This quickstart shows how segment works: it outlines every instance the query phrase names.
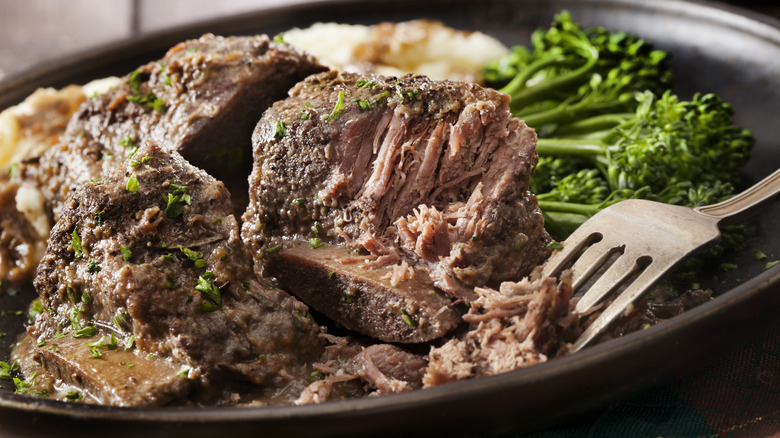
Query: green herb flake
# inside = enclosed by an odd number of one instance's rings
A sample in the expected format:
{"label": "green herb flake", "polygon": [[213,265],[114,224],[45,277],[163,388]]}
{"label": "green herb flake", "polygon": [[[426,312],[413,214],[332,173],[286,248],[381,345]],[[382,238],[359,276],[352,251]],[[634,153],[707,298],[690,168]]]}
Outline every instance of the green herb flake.
{"label": "green herb flake", "polygon": [[337,120],[341,117],[341,112],[344,108],[344,94],[343,90],[339,92],[337,101],[330,115],[326,119],[327,122],[332,122]]}
{"label": "green herb flake", "polygon": [[305,199],[303,198],[296,198],[291,202],[292,204],[297,206],[298,207],[304,207],[305,205]]}
{"label": "green herb flake", "polygon": [[719,267],[721,270],[725,272],[732,271],[738,268],[739,267],[735,264],[729,263],[721,263]]}
{"label": "green herb flake", "polygon": [[135,344],[135,335],[131,335],[126,341],[125,343],[124,350],[127,351],[128,351],[134,348]]}
{"label": "green herb flake", "polygon": [[68,401],[77,401],[83,398],[83,397],[82,393],[73,391],[69,391],[71,392],[67,392],[66,396],[65,396]]}
{"label": "green herb flake", "polygon": [[134,136],[126,135],[121,138],[119,142],[120,146],[124,147],[126,151],[126,158],[129,159],[133,157],[138,150],[138,146],[135,142]]}
{"label": "green herb flake", "polygon": [[90,259],[87,263],[87,267],[86,269],[88,273],[96,273],[102,270],[99,262]]}
{"label": "green herb flake", "polygon": [[38,315],[42,314],[44,311],[41,302],[38,300],[34,300],[31,304],[27,314],[28,319],[28,323],[33,324]]}
{"label": "green herb flake", "polygon": [[274,43],[281,44],[285,43],[284,37],[284,33],[280,33],[275,36],[273,40]]}
{"label": "green herb flake", "polygon": [[218,286],[214,283],[215,277],[214,273],[211,271],[207,271],[198,278],[198,285],[194,288],[202,293],[217,306],[220,307],[222,302],[221,292]]}
{"label": "green herb flake", "polygon": [[184,366],[177,372],[177,376],[181,378],[188,379],[189,379],[189,375],[191,368],[186,366]]}
{"label": "green herb flake", "polygon": [[312,227],[311,228],[312,233],[316,236],[319,236],[323,231],[323,229],[321,224],[319,221],[315,221]]}
{"label": "green herb flake", "polygon": [[331,280],[334,278],[335,274],[335,272],[333,271],[328,274],[328,279]]}
{"label": "green herb flake", "polygon": [[139,190],[139,186],[138,179],[135,173],[131,174],[127,182],[126,186],[126,190],[131,193],[136,194],[137,194]]}
{"label": "green herb flake", "polygon": [[767,263],[766,264],[764,268],[766,270],[770,269],[775,266],[779,264],[780,264],[780,260],[775,260]]}
{"label": "green herb flake", "polygon": [[195,268],[201,268],[205,267],[206,263],[203,259],[203,254],[199,252],[178,245],[178,247],[182,253],[184,253],[194,264]]}
{"label": "green herb flake", "polygon": [[417,324],[415,320],[411,317],[405,308],[401,308],[400,311],[402,320],[409,326],[413,328],[417,326]]}
{"label": "green herb flake", "polygon": [[94,347],[89,349],[90,354],[90,358],[101,358],[103,355],[99,350],[97,347]]}
{"label": "green herb flake", "polygon": [[276,123],[275,127],[274,138],[279,139],[283,138],[288,135],[287,130],[286,124],[282,120],[278,120]]}
{"label": "green herb flake", "polygon": [[7,170],[7,174],[9,179],[14,177],[18,170],[18,163],[13,163],[15,164],[10,165]]}
{"label": "green herb flake", "polygon": [[326,244],[322,242],[320,238],[316,237],[309,239],[309,242],[312,248],[315,249],[319,248],[325,245]]}
{"label": "green herb flake", "polygon": [[74,229],[70,235],[71,237],[70,248],[74,250],[74,256],[80,258],[84,256],[81,239],[78,233],[77,229]]}
{"label": "green herb flake", "polygon": [[271,253],[275,253],[283,249],[283,244],[279,244],[265,249],[265,252],[271,254]]}
{"label": "green herb flake", "polygon": [[764,252],[760,250],[756,250],[754,254],[754,259],[759,261],[766,260],[768,257]]}
{"label": "green herb flake", "polygon": [[12,380],[12,373],[18,372],[20,368],[18,363],[19,362],[15,361],[11,364],[5,363],[7,362],[0,361],[0,379],[8,380]]}
{"label": "green herb flake", "polygon": [[75,338],[85,338],[93,336],[97,334],[98,330],[95,326],[88,326],[74,332],[72,337]]}
{"label": "green herb flake", "polygon": [[547,248],[557,250],[559,250],[563,248],[563,246],[560,242],[554,241],[547,245]]}
{"label": "green herb flake", "polygon": [[243,288],[247,290],[250,288],[251,284],[251,282],[246,280],[242,282],[242,284]]}
{"label": "green herb flake", "polygon": [[130,261],[132,257],[132,252],[130,249],[120,245],[119,249],[124,261]]}
{"label": "green herb flake", "polygon": [[151,157],[147,155],[148,156],[144,156],[141,160],[142,165],[143,164],[147,164],[151,159]]}
{"label": "green herb flake", "polygon": [[36,344],[37,347],[43,347],[47,345],[47,342],[43,340],[39,341]]}
{"label": "green herb flake", "polygon": [[163,200],[166,204],[166,214],[168,218],[175,218],[180,216],[183,212],[184,205],[192,205],[192,197],[187,193],[188,189],[187,186],[179,185],[171,183],[169,187],[170,191],[167,196],[163,195]]}
{"label": "green herb flake", "polygon": [[371,103],[370,101],[358,98],[355,98],[351,101],[357,103],[361,110],[365,111],[369,111],[373,108]]}
{"label": "green herb flake", "polygon": [[479,240],[479,236],[475,234],[471,238],[471,242],[478,242]]}
{"label": "green herb flake", "polygon": [[105,336],[101,336],[101,338],[97,341],[84,343],[85,346],[90,347],[103,347],[106,345],[104,341],[105,340]]}
{"label": "green herb flake", "polygon": [[86,305],[90,305],[93,301],[89,291],[84,291],[81,296],[81,302]]}
{"label": "green herb flake", "polygon": [[216,224],[220,224],[222,223],[222,219],[221,217],[217,217],[213,219],[213,223]]}
{"label": "green herb flake", "polygon": [[96,225],[100,226],[104,224],[104,218],[105,210],[102,210],[95,213],[94,218]]}

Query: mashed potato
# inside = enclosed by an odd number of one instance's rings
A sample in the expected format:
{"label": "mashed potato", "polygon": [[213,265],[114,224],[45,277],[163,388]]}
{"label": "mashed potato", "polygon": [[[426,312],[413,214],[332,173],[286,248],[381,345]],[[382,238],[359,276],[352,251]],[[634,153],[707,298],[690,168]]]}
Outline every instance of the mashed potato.
{"label": "mashed potato", "polygon": [[285,41],[316,56],[320,61],[333,68],[355,72],[371,72],[396,76],[408,73],[420,73],[435,79],[449,79],[481,82],[483,69],[486,64],[508,53],[509,49],[497,40],[482,33],[456,30],[436,21],[424,20],[415,20],[401,23],[382,23],[372,26],[325,23],[317,23],[306,29],[296,28],[282,34]]}
{"label": "mashed potato", "polygon": [[[112,77],[91,82],[83,86],[71,85],[59,90],[52,88],[42,88],[37,90],[18,105],[6,109],[0,113],[0,176],[0,183],[13,172],[14,165],[24,159],[39,156],[48,148],[57,143],[71,116],[86,98],[96,93],[100,94],[118,83],[119,79]],[[45,211],[44,197],[33,184],[23,183],[16,192],[14,199],[16,210],[24,215],[42,239],[47,239],[52,224]],[[38,247],[38,260],[43,253]]]}

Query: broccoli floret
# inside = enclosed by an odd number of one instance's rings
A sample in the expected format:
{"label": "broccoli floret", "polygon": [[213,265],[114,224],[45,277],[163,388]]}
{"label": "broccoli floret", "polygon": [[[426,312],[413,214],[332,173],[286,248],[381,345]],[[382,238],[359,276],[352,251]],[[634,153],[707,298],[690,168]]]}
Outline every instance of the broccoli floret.
{"label": "broccoli floret", "polygon": [[632,95],[638,91],[649,90],[659,95],[671,86],[672,74],[668,64],[669,53],[654,49],[649,42],[625,32],[614,32],[598,27],[583,30],[573,22],[570,14],[565,11],[557,15],[549,29],[535,31],[532,35],[533,51],[521,46],[515,46],[510,54],[488,65],[485,72],[486,84],[512,96],[510,104],[513,114],[544,135],[551,134],[572,121],[604,113],[633,112],[636,104]]}
{"label": "broccoli floret", "polygon": [[[636,198],[649,199],[677,205],[698,206],[714,203],[734,195],[734,187],[749,156],[754,140],[750,132],[735,126],[732,120],[733,108],[714,94],[695,94],[691,101],[683,101],[669,91],[657,98],[649,91],[636,94],[637,108],[634,114],[615,114],[585,119],[570,125],[561,137],[538,139],[537,149],[540,156],[539,173],[532,179],[547,177],[545,167],[552,164],[561,169],[567,157],[573,157],[577,163],[586,163],[574,173],[548,181],[549,190],[536,192],[540,207],[553,228],[564,237],[588,218],[605,207],[625,199]],[[535,183],[532,187],[541,188],[541,184]],[[612,121],[608,124],[602,122],[608,118]]]}

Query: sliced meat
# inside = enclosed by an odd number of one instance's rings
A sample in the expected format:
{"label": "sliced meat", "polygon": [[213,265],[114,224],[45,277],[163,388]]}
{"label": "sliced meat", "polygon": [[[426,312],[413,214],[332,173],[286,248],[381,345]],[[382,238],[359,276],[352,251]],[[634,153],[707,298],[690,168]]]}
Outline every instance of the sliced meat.
{"label": "sliced meat", "polygon": [[[44,310],[29,331],[33,339],[51,339],[63,330],[74,334],[94,326],[113,330],[123,344],[133,337],[137,355],[151,355],[188,369],[186,374],[201,397],[221,390],[220,382],[231,376],[269,387],[288,385],[291,380],[304,380],[306,362],[321,355],[323,342],[306,306],[283,291],[262,286],[253,275],[251,257],[239,237],[230,197],[223,184],[185,161],[180,155],[150,143],[138,149],[136,161],[129,161],[99,181],[88,184],[72,197],[52,230],[50,242],[34,282]],[[101,388],[107,393],[114,388]]]}
{"label": "sliced meat", "polygon": [[363,349],[359,354],[352,358],[346,368],[366,382],[370,389],[375,390],[375,395],[400,392],[423,388],[423,378],[428,362],[422,357],[406,351],[396,346],[388,344],[376,344]]}
{"label": "sliced meat", "polygon": [[413,271],[413,277],[393,284],[393,276],[400,267],[396,265],[373,268],[368,267],[374,258],[353,254],[342,245],[324,245],[313,249],[309,242],[287,242],[283,248],[273,252],[268,258],[269,269],[285,290],[293,290],[306,299],[307,304],[324,312],[326,316],[341,323],[347,328],[387,342],[424,342],[441,337],[459,324],[461,313],[454,308],[451,301],[446,295],[434,288],[428,276],[420,270]]}
{"label": "sliced meat", "polygon": [[[461,300],[476,299],[472,287],[520,278],[545,259],[549,240],[533,195],[528,192],[528,181],[537,161],[534,131],[509,114],[508,96],[470,83],[431,80],[417,75],[395,78],[328,72],[311,76],[291,90],[289,98],[273,105],[262,117],[253,136],[255,164],[250,179],[250,203],[243,217],[242,237],[252,250],[259,270],[265,269],[266,251],[290,240],[343,244],[354,253],[375,256],[375,266],[406,262],[412,269],[424,271],[436,288]],[[312,293],[287,285],[305,301],[317,299]],[[344,315],[336,320],[347,326],[357,325]],[[269,267],[266,274],[276,276],[276,270]],[[314,307],[327,314],[328,308]]]}
{"label": "sliced meat", "polygon": [[71,333],[64,338],[42,339],[31,349],[32,360],[40,364],[41,368],[59,379],[61,383],[82,390],[82,397],[86,397],[86,401],[115,406],[161,406],[184,401],[183,397],[188,394],[190,385],[186,369],[173,362],[136,354],[131,351],[125,351],[124,346],[106,341],[107,334],[103,333],[86,339],[73,338]]}
{"label": "sliced meat", "polygon": [[325,69],[311,57],[285,44],[272,43],[267,36],[237,37],[226,38],[207,34],[198,39],[184,42],[175,46],[159,61],[146,64],[124,77],[122,83],[111,91],[87,100],[74,115],[59,145],[47,152],[38,160],[27,160],[21,168],[20,177],[38,182],[56,218],[70,193],[91,180],[101,177],[128,157],[132,157],[143,142],[151,140],[180,153],[187,159],[223,181],[237,194],[246,193],[246,178],[250,171],[251,132],[263,111],[274,101],[284,97],[291,86],[308,75]]}
{"label": "sliced meat", "polygon": [[458,338],[451,339],[440,347],[431,348],[429,363],[423,381],[426,388],[454,381],[482,376],[493,375],[545,362],[569,348],[566,339],[576,339],[579,330],[577,317],[572,312],[572,290],[568,273],[559,283],[553,277],[531,280],[527,278],[519,282],[503,282],[499,291],[486,288],[477,288],[478,298],[464,318],[470,325],[469,330]]}

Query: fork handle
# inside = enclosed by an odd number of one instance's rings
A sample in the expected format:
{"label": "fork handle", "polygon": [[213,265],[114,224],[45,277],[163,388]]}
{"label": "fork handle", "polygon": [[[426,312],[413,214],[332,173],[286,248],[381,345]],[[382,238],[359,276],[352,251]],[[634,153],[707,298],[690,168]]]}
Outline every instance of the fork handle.
{"label": "fork handle", "polygon": [[780,169],[778,169],[771,174],[751,187],[737,195],[727,200],[711,205],[694,208],[695,211],[715,219],[722,224],[730,224],[737,223],[749,217],[758,211],[761,206],[777,197],[780,193]]}

